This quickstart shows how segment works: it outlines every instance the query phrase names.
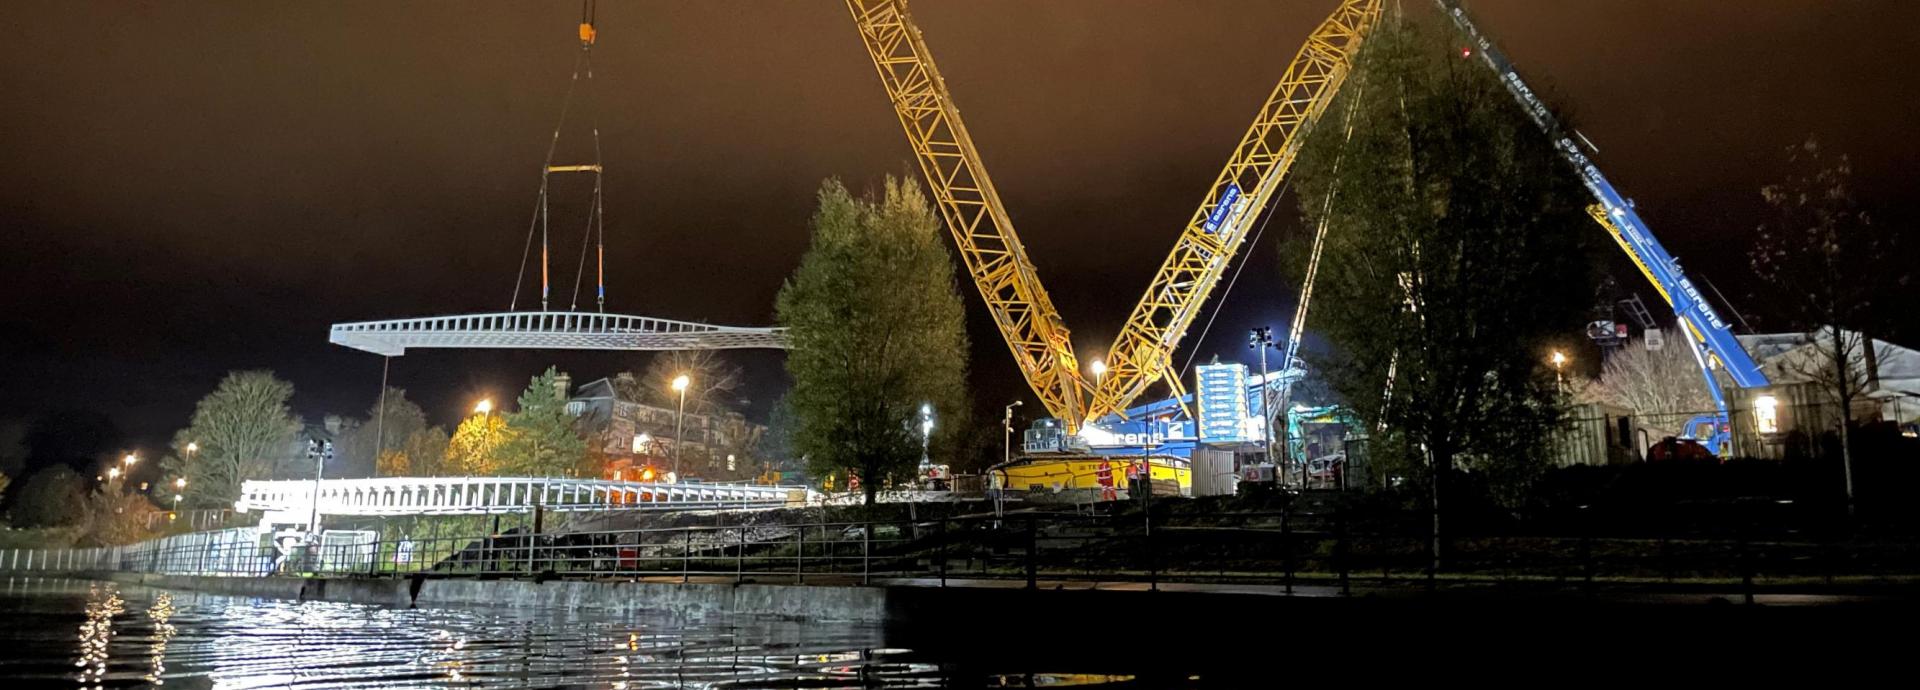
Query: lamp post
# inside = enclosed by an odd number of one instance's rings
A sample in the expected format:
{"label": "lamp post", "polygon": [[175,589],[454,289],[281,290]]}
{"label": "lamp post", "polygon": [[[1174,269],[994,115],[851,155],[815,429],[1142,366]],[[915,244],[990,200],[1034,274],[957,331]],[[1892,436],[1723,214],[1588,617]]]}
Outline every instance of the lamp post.
{"label": "lamp post", "polygon": [[182,493],[187,483],[185,478],[176,478],[174,485],[176,490],[173,496],[173,510],[169,518],[170,521],[177,517],[178,507],[182,498]]}
{"label": "lamp post", "polygon": [[1003,417],[1003,463],[999,469],[1000,474],[996,476],[990,472],[990,477],[995,485],[993,493],[996,521],[995,528],[999,527],[998,520],[1003,513],[1003,495],[1006,487],[1001,483],[1005,481],[1005,465],[1010,464],[1011,435],[1013,430],[1012,421],[1013,408],[1023,405],[1022,401],[1016,400],[1005,407]]}
{"label": "lamp post", "polygon": [[1268,463],[1274,463],[1274,440],[1273,427],[1276,419],[1273,413],[1268,378],[1267,350],[1274,345],[1270,327],[1263,326],[1250,329],[1248,347],[1259,351],[1259,359],[1261,375],[1260,392],[1260,411],[1262,419],[1264,454]]}
{"label": "lamp post", "polygon": [[1556,389],[1564,392],[1564,383],[1563,370],[1565,365],[1568,361],[1568,357],[1559,350],[1555,350],[1550,353],[1549,360],[1555,371],[1556,377]]}
{"label": "lamp post", "polygon": [[679,398],[675,429],[673,473],[677,482],[681,468],[681,459],[684,453],[684,415],[686,396],[686,392],[690,384],[690,377],[684,373],[675,377],[671,383],[671,388],[677,393]]}
{"label": "lamp post", "polygon": [[922,468],[930,466],[930,434],[934,425],[933,416],[933,409],[930,403],[923,403],[920,410],[921,420],[921,428],[923,440],[923,447]]}

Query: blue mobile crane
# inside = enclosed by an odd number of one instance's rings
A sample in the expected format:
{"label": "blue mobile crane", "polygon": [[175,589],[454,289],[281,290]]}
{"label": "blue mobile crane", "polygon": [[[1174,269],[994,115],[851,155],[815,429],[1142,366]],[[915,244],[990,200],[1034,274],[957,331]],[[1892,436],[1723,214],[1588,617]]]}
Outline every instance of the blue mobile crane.
{"label": "blue mobile crane", "polygon": [[1513,65],[1474,24],[1456,0],[1434,0],[1468,42],[1462,57],[1477,56],[1494,71],[1528,116],[1550,137],[1556,150],[1571,164],[1597,202],[1586,209],[1611,235],[1672,308],[1688,337],[1684,338],[1699,364],[1708,390],[1717,408],[1717,416],[1698,416],[1688,421],[1679,437],[1699,442],[1716,455],[1728,452],[1730,438],[1729,409],[1725,394],[1713,372],[1716,367],[1725,370],[1734,384],[1744,389],[1770,385],[1768,379],[1734,336],[1729,325],[1704,298],[1679,265],[1651,233],[1643,221],[1519,75]]}

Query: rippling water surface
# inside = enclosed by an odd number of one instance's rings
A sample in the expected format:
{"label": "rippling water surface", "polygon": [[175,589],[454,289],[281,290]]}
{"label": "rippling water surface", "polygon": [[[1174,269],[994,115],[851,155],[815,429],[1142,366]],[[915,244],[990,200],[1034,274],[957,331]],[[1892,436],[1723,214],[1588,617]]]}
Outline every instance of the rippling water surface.
{"label": "rippling water surface", "polygon": [[939,687],[951,685],[1055,685],[1120,682],[1128,679],[1068,675],[968,676],[958,683],[940,664],[910,650],[886,648],[878,626],[787,622],[758,619],[687,618],[648,614],[603,615],[555,610],[461,609],[412,610],[348,604],[243,598],[79,580],[7,579],[0,594],[0,687],[13,687],[408,688],[433,687],[488,688],[583,687],[620,689],[660,687]]}

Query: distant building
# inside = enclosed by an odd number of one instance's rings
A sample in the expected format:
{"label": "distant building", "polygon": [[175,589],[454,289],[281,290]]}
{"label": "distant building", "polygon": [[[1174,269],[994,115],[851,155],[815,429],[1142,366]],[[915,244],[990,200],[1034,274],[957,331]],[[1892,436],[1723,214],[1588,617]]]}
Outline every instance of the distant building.
{"label": "distant building", "polygon": [[[701,415],[689,409],[684,418],[682,432],[676,437],[677,408],[647,404],[622,395],[620,391],[635,389],[630,381],[617,382],[617,378],[603,378],[579,386],[569,399],[567,411],[579,418],[590,450],[606,457],[606,476],[633,479],[648,466],[662,473],[671,467],[678,450],[682,476],[715,480],[752,478],[762,470],[752,452],[766,431],[764,426],[748,422],[741,414],[729,411]],[[731,469],[728,458],[733,457]]]}
{"label": "distant building", "polygon": [[[1768,387],[1749,389],[1732,388],[1728,390],[1736,455],[1780,459],[1807,449],[1804,445],[1838,428],[1841,410],[1832,392],[1839,374],[1831,365],[1832,338],[1826,334],[1784,333],[1738,336],[1741,343],[1772,382]],[[1891,423],[1911,433],[1920,422],[1920,351],[1875,339],[1869,349],[1858,346],[1859,333],[1843,331],[1841,336],[1857,343],[1852,346],[1850,379],[1863,390],[1852,404],[1852,417],[1857,424]]]}

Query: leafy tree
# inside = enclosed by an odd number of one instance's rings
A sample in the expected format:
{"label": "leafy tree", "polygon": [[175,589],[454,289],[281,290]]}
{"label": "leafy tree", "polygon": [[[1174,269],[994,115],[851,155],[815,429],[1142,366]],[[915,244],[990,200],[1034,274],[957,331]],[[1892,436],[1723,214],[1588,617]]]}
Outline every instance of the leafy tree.
{"label": "leafy tree", "polygon": [[1847,155],[1830,156],[1812,137],[1786,151],[1790,172],[1785,180],[1762,187],[1761,194],[1773,216],[1759,226],[1748,256],[1769,303],[1778,306],[1792,326],[1808,333],[1824,352],[1823,362],[1807,372],[1839,410],[1838,425],[1848,512],[1854,511],[1854,480],[1850,429],[1855,401],[1873,388],[1878,354],[1873,346],[1874,334],[1885,332],[1890,315],[1907,306],[1896,298],[1904,296],[1912,278],[1911,264],[1899,257],[1900,236],[1894,227],[1876,223],[1853,197],[1851,164]]}
{"label": "leafy tree", "polygon": [[566,411],[567,398],[557,385],[560,375],[555,368],[550,367],[545,372],[532,378],[528,387],[517,399],[518,409],[506,415],[508,434],[498,452],[501,462],[501,471],[513,475],[544,476],[565,476],[577,473],[586,457],[586,442],[576,429],[576,419]]}
{"label": "leafy tree", "polygon": [[85,493],[85,479],[63,463],[46,468],[29,477],[21,488],[12,505],[11,519],[14,526],[22,528],[63,526],[77,523],[85,517],[82,504]]}
{"label": "leafy tree", "polygon": [[940,235],[940,222],[925,197],[912,184],[888,177],[881,197],[856,200],[836,179],[823,182],[812,223],[813,241],[801,265],[778,294],[778,321],[791,330],[787,368],[795,383],[790,396],[795,422],[792,449],[806,456],[815,477],[840,469],[858,471],[870,505],[883,476],[910,476],[920,453],[917,424],[919,405],[930,401],[938,409],[959,410],[963,401],[967,343],[951,259]]}
{"label": "leafy tree", "polygon": [[404,476],[427,477],[449,474],[445,460],[450,443],[448,433],[438,425],[414,430],[394,448],[387,448],[376,461],[376,472],[378,476]]}
{"label": "leafy tree", "polygon": [[[1438,506],[1446,478],[1457,465],[1509,485],[1496,493],[1513,499],[1545,469],[1547,432],[1564,416],[1553,377],[1543,362],[1553,340],[1580,328],[1590,281],[1586,238],[1599,232],[1582,210],[1587,197],[1572,173],[1491,73],[1477,62],[1460,59],[1445,39],[1409,22],[1379,27],[1358,57],[1356,72],[1305,145],[1293,179],[1309,224],[1329,222],[1309,324],[1332,344],[1333,353],[1308,359],[1371,426],[1383,423],[1388,433],[1374,437],[1373,458],[1428,486],[1435,516],[1434,558],[1439,558]],[[1293,252],[1289,259],[1304,266],[1304,252]]]}
{"label": "leafy tree", "polygon": [[1648,421],[1663,421],[1674,425],[1666,430],[1676,434],[1685,416],[1714,410],[1714,403],[1701,376],[1698,363],[1685,343],[1675,342],[1659,350],[1647,350],[1642,340],[1632,340],[1624,347],[1608,356],[1597,379],[1577,391],[1576,400],[1600,402],[1626,408]]}
{"label": "leafy tree", "polygon": [[462,420],[446,445],[442,458],[441,471],[447,475],[480,476],[494,475],[501,472],[500,451],[512,434],[504,414],[476,414]]}
{"label": "leafy tree", "polygon": [[85,532],[80,541],[82,545],[102,546],[130,544],[150,537],[149,524],[162,525],[151,516],[162,511],[143,495],[128,490],[124,482],[117,482],[88,493],[81,507]]}
{"label": "leafy tree", "polygon": [[[407,440],[430,426],[423,410],[406,396],[405,389],[389,386],[385,391],[384,402],[378,397],[369,406],[366,422],[360,423],[343,434],[337,445],[337,452],[343,466],[359,472],[378,472],[378,459],[390,452],[398,451]],[[436,451],[429,466],[437,466],[441,453]]]}
{"label": "leafy tree", "polygon": [[[188,428],[175,434],[174,455],[161,461],[167,475],[186,478],[185,503],[197,507],[222,507],[231,505],[238,497],[242,481],[266,479],[289,473],[295,454],[292,443],[301,425],[287,405],[293,393],[293,385],[274,376],[269,370],[230,372],[214,391],[199,401]],[[195,453],[183,452],[189,443],[198,444]]]}

